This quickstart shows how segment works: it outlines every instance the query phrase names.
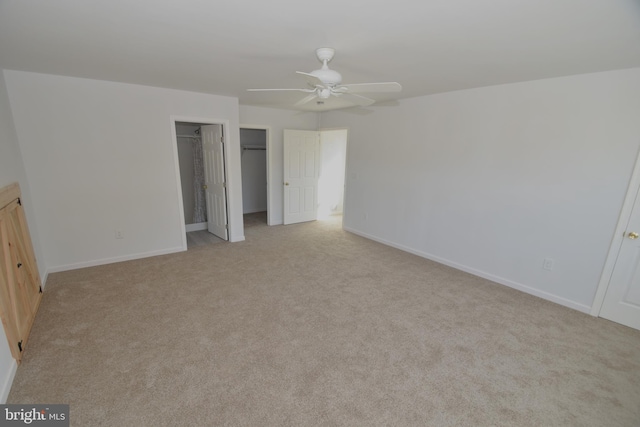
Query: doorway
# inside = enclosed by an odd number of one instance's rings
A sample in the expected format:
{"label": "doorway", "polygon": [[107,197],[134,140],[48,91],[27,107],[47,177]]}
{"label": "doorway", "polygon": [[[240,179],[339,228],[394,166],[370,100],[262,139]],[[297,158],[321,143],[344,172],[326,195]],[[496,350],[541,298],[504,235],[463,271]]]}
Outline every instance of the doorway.
{"label": "doorway", "polygon": [[272,225],[270,204],[271,198],[269,192],[269,146],[270,128],[258,125],[240,125],[241,164],[242,184],[243,214],[245,227],[263,224]]}
{"label": "doorway", "polygon": [[343,215],[344,207],[347,143],[347,129],[336,129],[334,130],[326,130],[320,131],[320,171],[318,185],[318,219],[326,219],[332,216],[339,216]]}
{"label": "doorway", "polygon": [[223,124],[214,124],[174,121],[174,127],[176,140],[186,247],[190,247],[216,243],[229,240],[228,229],[228,216],[226,179],[227,173],[224,139],[224,129]]}
{"label": "doorway", "polygon": [[346,163],[348,129],[329,129],[318,131],[311,131],[284,129],[284,137],[283,204],[283,221],[284,225],[321,219],[342,219],[344,208]]}

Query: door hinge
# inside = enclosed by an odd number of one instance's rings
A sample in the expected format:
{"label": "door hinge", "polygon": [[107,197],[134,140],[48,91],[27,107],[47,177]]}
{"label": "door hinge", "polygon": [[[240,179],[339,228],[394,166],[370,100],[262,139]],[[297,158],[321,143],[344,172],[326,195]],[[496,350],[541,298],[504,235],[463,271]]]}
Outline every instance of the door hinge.
{"label": "door hinge", "polygon": [[22,206],[21,200],[19,197],[17,200],[18,205]]}
{"label": "door hinge", "polygon": [[18,342],[18,347],[20,352],[24,351],[23,350],[22,345],[23,341],[22,340]]}
{"label": "door hinge", "polygon": [[43,293],[42,286],[39,286],[39,293]]}
{"label": "door hinge", "polygon": [[224,144],[224,138],[222,135],[220,138],[220,142]]}
{"label": "door hinge", "polygon": [[20,268],[23,264],[22,263],[18,263],[17,266],[17,268]]}
{"label": "door hinge", "polygon": [[225,230],[226,228],[228,231],[229,227],[227,223],[225,226]]}
{"label": "door hinge", "polygon": [[226,182],[223,182],[222,184],[223,188],[227,188],[227,186]]}

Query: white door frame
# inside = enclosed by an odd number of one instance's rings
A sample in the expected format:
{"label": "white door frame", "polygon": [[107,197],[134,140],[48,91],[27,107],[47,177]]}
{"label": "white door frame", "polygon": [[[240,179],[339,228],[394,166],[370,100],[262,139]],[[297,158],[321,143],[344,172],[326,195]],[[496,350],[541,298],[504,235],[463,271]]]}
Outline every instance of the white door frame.
{"label": "white door frame", "polygon": [[[186,252],[187,248],[186,227],[184,215],[184,210],[182,189],[178,153],[178,143],[176,131],[176,122],[211,125],[222,125],[222,131],[226,142],[228,142],[228,137],[230,129],[229,124],[229,120],[223,119],[208,118],[185,116],[175,116],[171,115],[170,119],[172,143],[172,149],[174,160],[174,168],[176,179],[178,199],[179,219],[179,228],[182,240],[182,250]],[[231,225],[232,221],[231,215],[229,215],[229,185],[227,185],[226,203],[227,219],[229,226],[229,241],[236,241],[232,239],[232,229]],[[228,159],[229,151],[226,146],[224,151],[225,175],[225,181],[229,184],[229,161]]]}
{"label": "white door frame", "polygon": [[636,156],[636,160],[625,198],[603,270],[590,312],[591,316],[599,316],[605,297],[624,238],[624,233],[631,216],[636,197],[640,188],[640,149]]}
{"label": "white door frame", "polygon": [[271,204],[273,199],[271,192],[272,192],[271,184],[272,180],[271,174],[272,164],[270,145],[271,145],[270,139],[271,131],[271,127],[262,125],[240,124],[239,127],[241,129],[249,129],[264,130],[266,134],[266,163],[267,197],[267,225],[273,225],[271,216],[272,208]]}

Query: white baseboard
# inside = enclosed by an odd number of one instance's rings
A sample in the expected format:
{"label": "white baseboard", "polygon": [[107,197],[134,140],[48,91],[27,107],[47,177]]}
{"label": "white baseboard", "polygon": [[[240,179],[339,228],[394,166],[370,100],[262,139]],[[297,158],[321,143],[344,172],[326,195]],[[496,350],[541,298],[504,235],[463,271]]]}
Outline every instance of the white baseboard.
{"label": "white baseboard", "polygon": [[9,367],[5,381],[0,390],[0,404],[6,404],[7,399],[13,383],[18,366],[16,360],[12,359]]}
{"label": "white baseboard", "polygon": [[45,287],[49,272],[47,269],[44,273],[45,274],[41,274],[41,284],[43,291],[45,288]]}
{"label": "white baseboard", "polygon": [[207,230],[208,228],[208,223],[206,222],[201,222],[203,223],[186,224],[185,227],[186,232],[198,231],[203,230]]}
{"label": "white baseboard", "polygon": [[427,253],[371,235],[349,227],[343,226],[344,230],[366,238],[413,254],[451,267],[494,282],[558,304],[590,315],[591,307],[567,299],[547,292],[543,291],[479,270]]}
{"label": "white baseboard", "polygon": [[186,251],[186,249],[182,247],[175,247],[177,248],[172,248],[135,254],[89,261],[71,264],[56,266],[48,268],[46,274],[83,268],[114,263],[150,257]]}

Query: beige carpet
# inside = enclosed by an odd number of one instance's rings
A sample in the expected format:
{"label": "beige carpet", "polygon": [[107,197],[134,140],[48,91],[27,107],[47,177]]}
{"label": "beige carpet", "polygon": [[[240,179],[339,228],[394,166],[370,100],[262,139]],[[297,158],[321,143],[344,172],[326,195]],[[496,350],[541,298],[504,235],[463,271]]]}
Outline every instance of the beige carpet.
{"label": "beige carpet", "polygon": [[73,426],[411,426],[640,426],[640,332],[601,319],[597,319],[342,231],[337,217],[329,221],[276,227],[247,227],[245,242],[197,247],[182,253],[50,275],[26,354],[9,397],[9,403],[70,403]]}

